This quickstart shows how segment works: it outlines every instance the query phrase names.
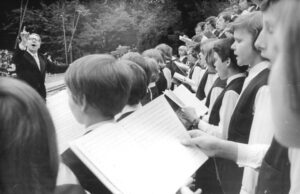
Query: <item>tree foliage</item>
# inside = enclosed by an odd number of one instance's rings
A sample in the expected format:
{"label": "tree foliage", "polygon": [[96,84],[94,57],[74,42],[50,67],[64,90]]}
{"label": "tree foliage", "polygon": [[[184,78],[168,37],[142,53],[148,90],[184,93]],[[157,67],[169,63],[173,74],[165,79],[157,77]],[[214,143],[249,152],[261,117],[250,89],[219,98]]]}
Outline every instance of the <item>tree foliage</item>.
{"label": "tree foliage", "polygon": [[[65,60],[66,56],[65,49],[70,60],[75,59],[85,54],[109,52],[116,49],[120,45],[125,45],[136,48],[140,51],[156,46],[159,43],[166,40],[170,34],[174,34],[174,31],[183,31],[189,33],[195,24],[207,16],[205,13],[213,14],[218,11],[217,0],[204,1],[164,0],[87,0],[83,1],[75,0],[62,0],[47,4],[41,3],[40,8],[28,8],[24,20],[24,24],[30,31],[39,33],[42,37],[43,44],[41,50],[49,53],[59,60]],[[8,31],[17,35],[19,23],[20,10],[13,10],[9,22],[13,24],[9,26]],[[189,31],[184,29],[190,28]]]}

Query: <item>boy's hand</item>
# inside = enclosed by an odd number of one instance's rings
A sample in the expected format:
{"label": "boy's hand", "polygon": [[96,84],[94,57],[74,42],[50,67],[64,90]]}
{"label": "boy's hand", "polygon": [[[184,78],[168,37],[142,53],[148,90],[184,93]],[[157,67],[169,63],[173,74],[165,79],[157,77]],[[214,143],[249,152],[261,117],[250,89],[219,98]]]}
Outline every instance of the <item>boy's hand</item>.
{"label": "boy's hand", "polygon": [[184,186],[182,186],[176,194],[200,194],[202,193],[201,189],[197,189],[194,193],[190,188],[193,183],[194,181],[195,180],[191,177],[190,177],[187,182],[186,182]]}
{"label": "boy's hand", "polygon": [[186,120],[191,123],[193,123],[194,120],[198,119],[195,109],[191,107],[185,107],[181,109],[182,115],[182,117]]}
{"label": "boy's hand", "polygon": [[206,155],[210,157],[217,156],[219,152],[220,148],[220,144],[223,140],[211,135],[207,134],[204,132],[200,130],[192,130],[188,132],[191,138],[183,141],[182,144],[183,144],[187,146],[196,146],[200,148]]}

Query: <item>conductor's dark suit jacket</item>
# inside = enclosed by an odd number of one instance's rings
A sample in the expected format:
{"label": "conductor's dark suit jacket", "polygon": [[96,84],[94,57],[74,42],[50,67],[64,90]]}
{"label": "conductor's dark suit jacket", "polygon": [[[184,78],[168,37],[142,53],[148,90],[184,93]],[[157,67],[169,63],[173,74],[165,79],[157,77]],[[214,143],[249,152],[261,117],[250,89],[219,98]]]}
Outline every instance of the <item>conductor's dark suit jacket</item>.
{"label": "conductor's dark suit jacket", "polygon": [[43,55],[39,53],[38,54],[40,65],[40,70],[38,66],[38,65],[32,55],[25,50],[21,50],[20,48],[17,48],[15,52],[12,60],[13,62],[16,66],[16,73],[18,78],[24,81],[30,85],[33,88],[45,99],[46,99],[45,77],[46,72],[55,73],[60,73],[64,72],[67,68],[69,66],[61,66],[54,63],[49,60]]}

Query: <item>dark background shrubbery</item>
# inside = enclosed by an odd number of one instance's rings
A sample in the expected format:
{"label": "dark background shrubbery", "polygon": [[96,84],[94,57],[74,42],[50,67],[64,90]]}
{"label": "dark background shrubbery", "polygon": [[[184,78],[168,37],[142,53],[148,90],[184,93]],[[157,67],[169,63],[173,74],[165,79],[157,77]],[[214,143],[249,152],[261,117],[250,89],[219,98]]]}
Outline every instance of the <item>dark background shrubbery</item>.
{"label": "dark background shrubbery", "polygon": [[[43,44],[41,48],[42,52],[47,52],[60,61],[64,61],[67,55],[69,62],[85,54],[110,52],[116,49],[120,45],[126,45],[141,51],[153,47],[162,42],[171,45],[175,50],[181,43],[178,39],[179,34],[193,35],[196,23],[212,15],[216,15],[229,4],[227,1],[217,0],[108,0],[104,1],[94,0],[90,0],[80,1],[76,0],[62,1],[53,1],[33,2],[29,3],[27,9],[23,24],[29,32],[38,32],[42,37]],[[6,10],[1,13],[1,21],[0,26],[1,32],[0,49],[13,49],[18,32],[20,20],[20,9],[14,9],[12,10]],[[65,42],[66,40],[68,53],[65,53]],[[65,37],[64,39],[63,22],[65,30]],[[69,48],[71,38],[72,40],[71,47]]]}

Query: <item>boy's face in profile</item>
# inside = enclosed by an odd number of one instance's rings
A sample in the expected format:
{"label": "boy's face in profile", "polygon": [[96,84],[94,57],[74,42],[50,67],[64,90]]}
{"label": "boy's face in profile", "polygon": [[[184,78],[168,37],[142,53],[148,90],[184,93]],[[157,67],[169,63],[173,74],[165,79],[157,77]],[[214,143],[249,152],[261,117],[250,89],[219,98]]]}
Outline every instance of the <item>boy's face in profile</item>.
{"label": "boy's face in profile", "polygon": [[185,56],[186,54],[186,50],[182,49],[184,48],[179,48],[178,52],[179,54],[179,56]]}
{"label": "boy's face in profile", "polygon": [[220,16],[217,21],[216,28],[219,30],[224,30],[226,26],[226,23],[223,17],[221,16]]}
{"label": "boy's face in profile", "polygon": [[254,58],[256,58],[257,53],[256,52],[253,47],[253,38],[251,34],[247,30],[240,28],[234,30],[234,40],[235,40],[232,46],[233,51],[234,49],[234,53],[236,56],[237,62],[239,66],[249,65],[253,65],[252,62]]}
{"label": "boy's face in profile", "polygon": [[[275,60],[278,52],[278,47],[277,49],[275,42],[278,40],[274,37],[276,25],[276,18],[275,14],[273,10],[269,10],[265,12],[263,12],[263,28],[258,37],[255,43],[255,47],[261,51],[261,56],[269,60],[270,60],[272,64]],[[278,36],[279,40],[283,38]]]}

